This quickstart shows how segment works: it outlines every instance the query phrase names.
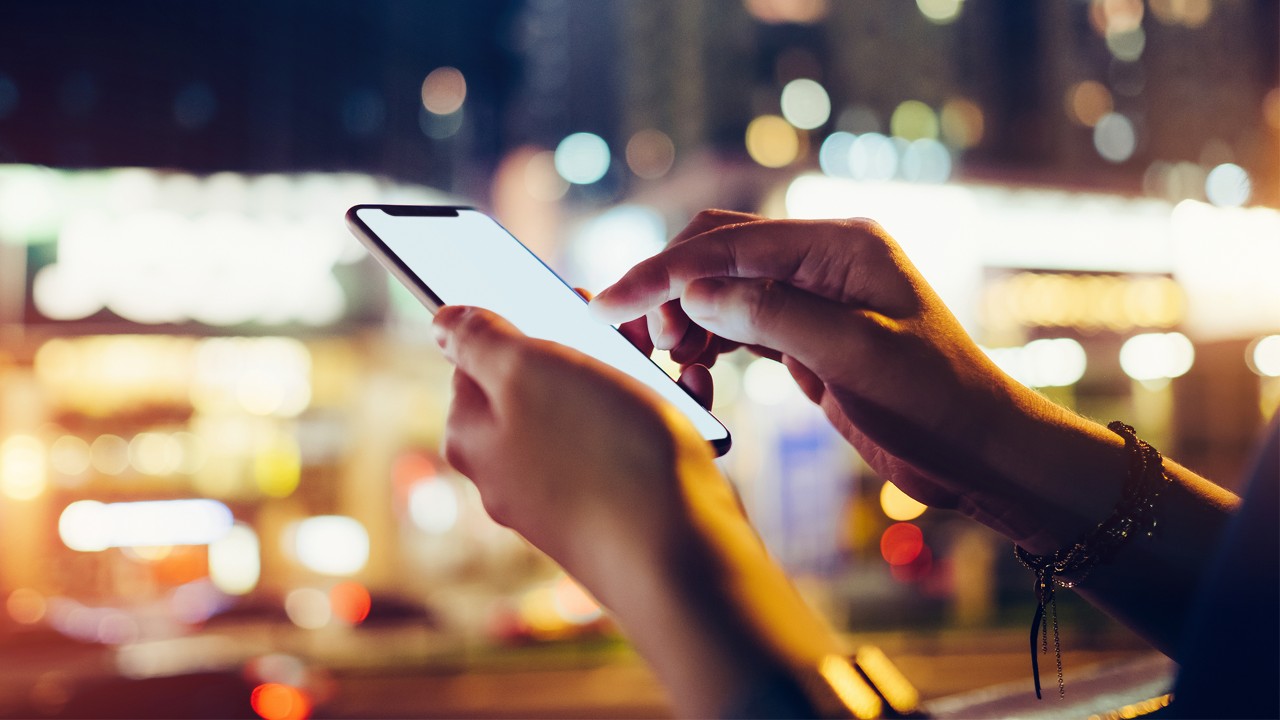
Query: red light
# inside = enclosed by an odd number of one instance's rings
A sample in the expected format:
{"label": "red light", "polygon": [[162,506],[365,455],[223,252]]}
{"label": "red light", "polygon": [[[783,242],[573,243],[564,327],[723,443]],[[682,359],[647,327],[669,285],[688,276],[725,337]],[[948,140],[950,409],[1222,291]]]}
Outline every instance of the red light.
{"label": "red light", "polygon": [[371,607],[371,596],[367,589],[357,582],[351,581],[344,581],[334,586],[329,593],[331,607],[333,615],[344,621],[354,625],[358,624],[367,618]]}
{"label": "red light", "polygon": [[309,716],[311,708],[308,700],[304,694],[296,688],[276,683],[268,683],[257,686],[252,692],[251,705],[255,712],[265,720],[302,720]]}
{"label": "red light", "polygon": [[919,528],[911,523],[901,522],[890,526],[884,533],[881,538],[880,544],[882,555],[889,564],[896,566],[907,565],[913,562],[920,554],[924,547],[923,536]]}

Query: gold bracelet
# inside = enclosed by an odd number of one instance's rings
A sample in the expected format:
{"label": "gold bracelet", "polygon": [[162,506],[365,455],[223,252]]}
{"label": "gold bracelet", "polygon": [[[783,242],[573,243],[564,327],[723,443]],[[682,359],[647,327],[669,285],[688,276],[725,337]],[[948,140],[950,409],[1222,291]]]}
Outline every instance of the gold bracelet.
{"label": "gold bracelet", "polygon": [[1056,587],[1071,588],[1084,580],[1092,569],[1101,563],[1109,562],[1119,549],[1136,535],[1152,536],[1156,530],[1155,503],[1161,492],[1171,481],[1163,467],[1163,458],[1160,452],[1137,436],[1133,428],[1119,421],[1113,421],[1107,427],[1123,438],[1129,457],[1129,473],[1122,497],[1111,514],[1075,543],[1047,555],[1035,555],[1014,544],[1015,555],[1022,564],[1036,574],[1034,588],[1037,604],[1030,637],[1033,677],[1037,699],[1042,697],[1036,648],[1038,633],[1041,637],[1040,652],[1048,652],[1048,625],[1045,621],[1047,612],[1052,626],[1060,698],[1065,696],[1055,593]]}

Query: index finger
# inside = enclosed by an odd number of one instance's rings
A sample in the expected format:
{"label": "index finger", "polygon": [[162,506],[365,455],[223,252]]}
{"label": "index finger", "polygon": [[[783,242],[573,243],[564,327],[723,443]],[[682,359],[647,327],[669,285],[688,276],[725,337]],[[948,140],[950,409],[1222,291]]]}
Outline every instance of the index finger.
{"label": "index finger", "polygon": [[893,253],[892,242],[875,223],[864,220],[838,221],[759,220],[714,228],[671,247],[635,266],[611,287],[600,293],[591,303],[592,312],[605,321],[616,322],[631,319],[683,294],[685,287],[694,280],[712,277],[761,278],[778,280],[839,302],[857,301],[868,306],[894,308],[910,301],[911,286],[896,274],[877,272],[876,268]]}

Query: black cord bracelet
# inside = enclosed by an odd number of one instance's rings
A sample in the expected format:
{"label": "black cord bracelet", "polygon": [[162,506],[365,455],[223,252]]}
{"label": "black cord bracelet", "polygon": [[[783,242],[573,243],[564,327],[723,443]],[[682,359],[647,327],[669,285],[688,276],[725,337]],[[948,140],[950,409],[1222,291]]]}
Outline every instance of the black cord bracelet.
{"label": "black cord bracelet", "polygon": [[1055,593],[1056,587],[1071,588],[1084,580],[1092,569],[1101,563],[1109,562],[1118,550],[1136,535],[1152,536],[1156,532],[1155,502],[1170,479],[1164,470],[1161,452],[1137,437],[1133,427],[1114,420],[1107,427],[1123,438],[1129,458],[1129,474],[1120,500],[1111,514],[1075,543],[1047,555],[1035,555],[1014,544],[1015,555],[1022,564],[1035,573],[1036,612],[1032,624],[1030,638],[1033,677],[1037,699],[1042,697],[1037,652],[1037,635],[1040,635],[1040,654],[1048,653],[1048,620],[1052,624],[1059,693],[1060,698],[1065,696]]}

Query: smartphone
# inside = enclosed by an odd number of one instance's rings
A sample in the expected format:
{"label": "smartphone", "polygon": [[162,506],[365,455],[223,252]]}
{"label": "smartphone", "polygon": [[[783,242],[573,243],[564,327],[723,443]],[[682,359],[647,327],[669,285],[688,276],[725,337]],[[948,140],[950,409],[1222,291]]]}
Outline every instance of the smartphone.
{"label": "smartphone", "polygon": [[727,428],[651,360],[633,346],[617,329],[588,315],[586,301],[493,218],[473,208],[446,206],[357,205],[348,211],[345,217],[352,231],[382,265],[434,313],[441,305],[467,305],[485,308],[499,314],[529,336],[561,343],[587,354],[643,382],[686,415],[719,455],[728,451],[732,440]]}

